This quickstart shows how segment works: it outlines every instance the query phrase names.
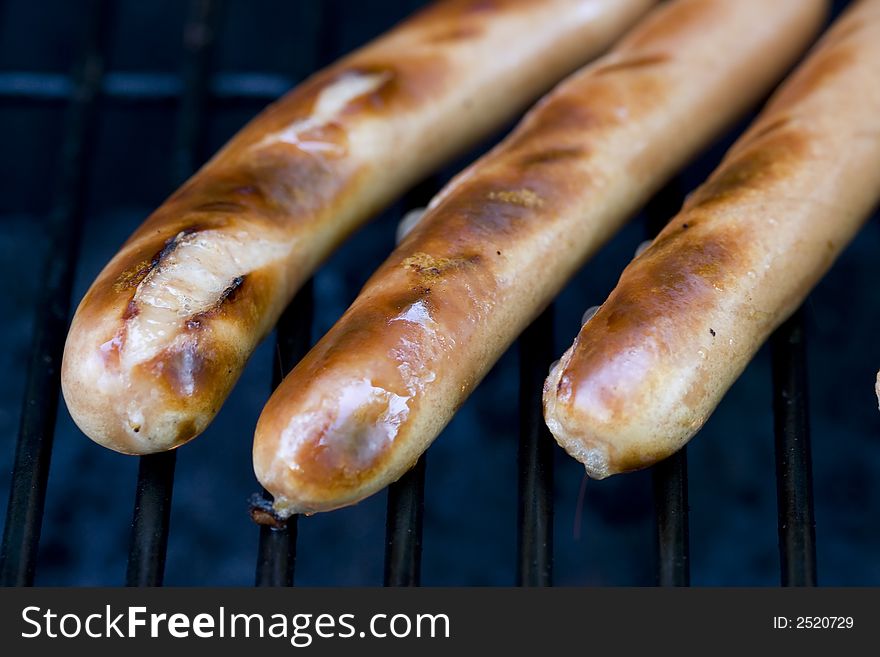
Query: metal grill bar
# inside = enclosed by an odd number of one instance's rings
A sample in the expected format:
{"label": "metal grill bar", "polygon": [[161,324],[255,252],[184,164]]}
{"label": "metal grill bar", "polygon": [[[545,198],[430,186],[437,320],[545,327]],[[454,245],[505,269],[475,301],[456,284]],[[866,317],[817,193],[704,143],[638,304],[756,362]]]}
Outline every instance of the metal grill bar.
{"label": "metal grill bar", "polygon": [[16,450],[0,560],[0,584],[28,586],[33,584],[47,486],[60,386],[60,367],[67,326],[73,277],[83,217],[84,192],[90,157],[94,123],[103,68],[105,27],[108,21],[108,5],[102,0],[92,0],[87,7],[88,19],[82,57],[74,72],[74,89],[66,121],[65,136],[62,144],[59,189],[46,228],[49,244],[43,280],[44,285],[39,295],[18,440]]}
{"label": "metal grill bar", "polygon": [[657,533],[657,585],[662,586],[690,586],[689,555],[689,535],[687,461],[686,447],[652,468],[652,477],[656,511]]}
{"label": "metal grill bar", "polygon": [[415,466],[389,487],[386,527],[386,543],[384,577],[384,586],[393,587],[420,586],[420,575],[423,527],[424,491],[426,460],[424,454],[417,462]]}
{"label": "metal grill bar", "polygon": [[553,539],[554,440],[543,420],[542,392],[547,373],[554,356],[554,312],[552,304],[528,327],[519,339],[519,405],[520,427],[518,459],[518,565],[516,581],[518,586],[552,586]]}
{"label": "metal grill bar", "polygon": [[782,586],[813,586],[817,585],[815,534],[808,404],[806,353],[803,312],[799,310],[776,331],[771,339],[773,370],[773,399],[777,479],[779,544],[781,571]]}
{"label": "metal grill bar", "polygon": [[205,134],[204,119],[208,98],[208,84],[211,62],[211,55],[221,0],[191,0],[190,16],[183,34],[184,56],[182,69],[183,93],[179,109],[172,165],[172,187],[179,187],[198,167]]}
{"label": "metal grill bar", "polygon": [[[176,457],[176,451],[171,451],[144,457],[140,461],[132,525],[126,582],[127,586],[161,586],[163,582]],[[179,110],[176,142],[172,158],[172,186],[178,186],[195,170],[197,156],[204,132],[202,118],[207,96],[207,80],[218,0],[193,0],[189,19],[184,31],[185,57],[183,67],[185,90]]]}
{"label": "metal grill bar", "polygon": [[126,576],[126,586],[160,586],[163,584],[176,459],[176,452],[172,451],[140,457]]}
{"label": "metal grill bar", "polygon": [[[656,520],[656,581],[659,586],[690,586],[689,551],[689,520],[687,462],[686,447],[652,468],[652,481]],[[684,183],[679,177],[675,177],[661,189],[647,205],[645,211],[647,218],[647,232],[652,239],[681,208],[685,195]]]}
{"label": "metal grill bar", "polygon": [[[422,454],[413,468],[389,486],[386,517],[386,542],[384,576],[384,585],[396,587],[420,586],[421,551],[422,547],[426,454]],[[430,176],[405,195],[401,205],[406,210],[426,207],[441,185],[438,176]]]}
{"label": "metal grill bar", "polygon": [[[186,85],[180,76],[166,73],[134,72],[108,72],[103,78],[100,88],[100,95],[107,100],[141,103],[179,101],[185,93]],[[70,100],[75,90],[75,82],[70,76],[63,74],[22,71],[0,72],[0,100],[30,102],[64,102]],[[251,72],[235,73],[216,73],[208,79],[208,92],[211,97],[220,100],[247,100],[272,101],[287,92],[294,83],[289,77],[269,73]]]}
{"label": "metal grill bar", "polygon": [[[276,361],[273,370],[272,391],[278,386],[286,375],[305,356],[311,344],[311,329],[314,312],[314,300],[313,281],[309,280],[283,313],[277,325],[276,344]],[[297,516],[291,516],[282,526],[276,527],[261,524],[255,582],[257,586],[293,586],[297,532]],[[262,498],[269,501],[273,498],[263,489]]]}
{"label": "metal grill bar", "polygon": [[[276,330],[276,360],[271,385],[273,392],[284,378],[307,353],[311,345],[311,334],[314,317],[314,280],[309,280],[285,310],[278,323]],[[298,518],[295,514],[285,521],[274,525],[260,524],[260,531],[255,580],[256,586],[293,586],[294,582]],[[305,68],[317,68],[333,59],[335,49],[336,33],[334,25],[329,19],[333,8],[329,0],[319,3],[307,3],[303,8],[301,27],[306,26],[314,32],[321,34],[313,53],[303,52],[304,60],[315,59]],[[273,497],[263,488],[258,496],[268,505]]]}

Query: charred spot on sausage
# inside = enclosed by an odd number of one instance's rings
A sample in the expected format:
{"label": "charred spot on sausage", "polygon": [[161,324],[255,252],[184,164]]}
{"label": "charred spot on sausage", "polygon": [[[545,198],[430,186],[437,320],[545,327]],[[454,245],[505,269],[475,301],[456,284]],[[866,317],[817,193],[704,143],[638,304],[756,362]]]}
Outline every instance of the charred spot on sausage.
{"label": "charred spot on sausage", "polygon": [[662,64],[671,60],[670,55],[661,53],[655,54],[642,55],[610,63],[600,66],[593,71],[593,74],[598,76],[613,72],[645,68]]}

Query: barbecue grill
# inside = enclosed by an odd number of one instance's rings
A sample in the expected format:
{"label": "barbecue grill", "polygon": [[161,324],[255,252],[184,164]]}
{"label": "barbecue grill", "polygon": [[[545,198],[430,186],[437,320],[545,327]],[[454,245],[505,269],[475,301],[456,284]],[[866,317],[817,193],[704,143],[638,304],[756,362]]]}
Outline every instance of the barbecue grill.
{"label": "barbecue grill", "polygon": [[[89,177],[99,123],[106,105],[123,106],[131,119],[158,106],[176,105],[176,134],[169,166],[173,187],[182,181],[202,162],[212,114],[225,113],[230,126],[244,113],[252,113],[281,94],[298,78],[335,58],[354,32],[363,40],[377,31],[344,17],[351,4],[343,0],[298,2],[282,10],[297,18],[294,69],[288,72],[230,73],[215,69],[216,52],[221,46],[219,24],[243,16],[245,3],[232,0],[192,0],[184,26],[179,74],[150,71],[123,73],[107,69],[115,23],[125,4],[122,0],[87,0],[79,6],[85,34],[71,75],[18,70],[0,72],[0,104],[8,114],[65,107],[66,116],[58,154],[57,185],[43,231],[48,257],[39,285],[31,349],[26,372],[12,372],[26,380],[3,536],[0,582],[5,585],[34,584],[56,426],[61,355],[73,304],[72,295],[90,195],[96,192]],[[817,578],[805,330],[815,309],[796,312],[772,337],[772,400],[774,419],[780,574],[781,585],[815,586]],[[502,483],[517,506],[515,522],[516,560],[509,582],[527,587],[553,584],[554,466],[559,450],[543,423],[540,402],[541,388],[550,363],[559,356],[554,321],[560,310],[549,307],[518,340],[518,479]],[[125,581],[128,586],[157,586],[163,584],[178,452],[139,457]],[[688,474],[687,449],[650,470],[656,529],[656,583],[665,586],[690,585]],[[388,490],[383,581],[388,586],[419,586],[425,512],[426,461],[426,457]],[[253,498],[232,509],[212,509],[219,530],[228,514],[250,514],[262,523],[251,530],[260,537],[254,558],[257,586],[293,585],[297,551],[297,516],[282,524],[270,523],[261,509],[266,493],[255,490]],[[314,327],[316,308],[327,301],[310,281],[286,310],[272,339],[273,388],[308,349],[321,327]],[[646,227],[629,227],[627,235],[656,232],[676,211],[691,183],[683,176],[666,187],[645,210]],[[389,25],[422,3],[375,3],[372,13],[361,7],[359,16]],[[440,173],[408,193],[396,210],[425,205],[444,180]],[[282,3],[247,3],[248,11],[264,11],[267,21]],[[854,403],[870,403],[870,380],[852,383],[867,390]],[[82,476],[102,478],[99,469],[81,463]],[[123,524],[125,519],[100,516],[94,522]],[[159,59],[177,57],[177,50],[155,53]],[[486,468],[463,457],[460,467]],[[577,327],[564,327],[566,344]],[[80,504],[78,500],[55,500],[52,504]],[[66,539],[75,542],[81,537],[73,530]],[[4,8],[8,17],[15,17],[11,4]],[[704,162],[691,171],[709,171]],[[239,437],[250,445],[251,435]],[[580,310],[591,304],[584,298]],[[211,549],[223,550],[222,541]]]}

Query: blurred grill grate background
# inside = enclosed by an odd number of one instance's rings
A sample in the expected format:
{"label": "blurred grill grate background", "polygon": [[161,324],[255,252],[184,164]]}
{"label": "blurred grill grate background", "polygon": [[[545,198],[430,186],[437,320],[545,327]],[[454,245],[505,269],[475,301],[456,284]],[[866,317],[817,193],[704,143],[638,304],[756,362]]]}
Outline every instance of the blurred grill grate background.
{"label": "blurred grill grate background", "polygon": [[[6,126],[0,161],[0,262],[7,306],[0,324],[0,436],[0,497],[7,498],[33,339],[49,330],[46,320],[35,321],[48,283],[44,261],[57,266],[60,299],[71,284],[71,312],[94,277],[128,235],[187,175],[272,99],[317,68],[385,30],[421,4],[418,0],[175,1],[7,0],[0,4],[0,125]],[[880,301],[871,267],[880,249],[880,226],[873,219],[806,303],[801,315],[806,335],[819,582],[824,585],[880,584],[880,531],[873,519],[880,505],[880,420],[872,385],[880,354],[874,335],[880,316]],[[518,565],[518,416],[520,352],[512,347],[427,454],[420,581],[426,585],[507,585],[543,576]],[[690,521],[690,581],[696,585],[777,585],[779,578],[771,350],[764,348],[688,450]],[[268,395],[277,356],[274,336],[261,346],[219,417],[203,436],[146,473],[175,472],[164,583],[171,585],[251,585],[261,533],[248,516],[248,497],[259,490],[249,465],[253,426]],[[139,460],[109,452],[81,436],[60,403],[36,571],[37,585],[114,585],[156,578],[155,542],[144,536],[145,570],[127,563]],[[655,500],[676,492],[674,473],[683,463],[671,462],[657,470],[583,484],[582,468],[554,446],[553,583],[560,585],[634,585],[655,583]],[[386,492],[351,508],[298,520],[295,582],[300,585],[380,585],[386,578],[386,538],[396,546],[387,556],[399,584],[406,580],[408,525],[386,527]],[[552,359],[570,343],[585,308],[603,301],[637,246],[713,168],[742,125],[689,167],[645,215],[638,217],[568,285],[547,317],[530,331],[534,345],[553,334]],[[313,340],[327,331],[393,245],[395,225],[404,209],[423,202],[451,176],[491,144],[485,144],[403,199],[344,246],[315,276]],[[681,537],[680,515],[659,514],[668,546]],[[400,487],[396,510],[411,513],[415,488]],[[687,571],[671,562],[661,572],[664,582],[677,582]],[[76,250],[72,279],[63,272],[65,249]],[[777,349],[777,375],[790,374],[801,361],[785,364]],[[522,490],[540,491],[540,477],[525,478]],[[800,328],[796,323],[775,341],[782,347]],[[49,403],[33,419],[51,425]],[[55,394],[45,386],[34,384],[39,395]],[[82,63],[84,47],[97,56]]]}

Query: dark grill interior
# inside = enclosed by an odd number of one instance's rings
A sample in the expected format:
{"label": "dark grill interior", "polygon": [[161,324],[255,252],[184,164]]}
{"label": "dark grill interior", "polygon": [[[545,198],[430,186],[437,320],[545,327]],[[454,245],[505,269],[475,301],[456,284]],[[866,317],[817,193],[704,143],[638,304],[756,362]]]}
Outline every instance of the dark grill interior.
{"label": "dark grill interior", "polygon": [[[56,153],[57,179],[39,236],[46,243],[47,265],[35,283],[33,343],[25,370],[11,374],[26,379],[4,531],[0,580],[5,585],[33,585],[37,563],[66,560],[50,551],[38,558],[59,397],[59,368],[68,322],[76,301],[74,281],[89,282],[95,271],[77,274],[83,239],[88,239],[89,197],[125,199],[126,189],[96,189],[90,174],[101,121],[140,120],[148,132],[151,110],[175,104],[174,142],[157,177],[168,176],[171,190],[249,116],[283,92],[292,82],[390,25],[420,3],[376,3],[369,11],[352,2],[251,3],[198,0],[190,1],[181,48],[156,51],[156,61],[178,57],[179,74],[107,70],[113,34],[117,61],[126,62],[120,42],[138,15],[131,3],[91,0],[77,6],[84,31],[72,75],[6,68],[0,75],[0,104],[6,117],[64,108],[65,117],[58,145],[45,135],[27,135],[24,142]],[[576,330],[569,318],[605,297],[600,285],[585,285],[582,276],[521,337],[518,344],[518,502],[514,498],[514,480],[492,475],[493,462],[464,456],[458,461],[442,458],[442,466],[486,470],[485,487],[471,492],[478,497],[498,483],[516,510],[515,531],[503,530],[516,544],[516,563],[508,583],[545,586],[553,583],[554,506],[560,502],[558,471],[563,458],[543,424],[539,395],[548,367]],[[816,321],[809,304],[781,327],[772,340],[772,402],[774,415],[780,580],[783,585],[815,585],[817,564],[807,396],[805,327]],[[247,513],[246,501],[227,509],[214,489],[200,491],[205,503],[189,509],[188,529],[170,522],[177,452],[139,458],[125,582],[129,585],[162,585],[170,531],[201,531],[208,550],[223,552],[226,518]],[[686,450],[644,474],[628,476],[626,483],[599,484],[618,499],[605,504],[612,519],[653,513],[656,530],[653,566],[658,585],[690,584],[688,469]],[[394,586],[419,585],[425,517],[426,459],[388,490],[383,583]],[[308,283],[282,317],[271,350],[273,388],[326,327],[316,311],[339,314],[359,286],[346,278],[344,293],[328,301],[327,284]],[[239,24],[239,36],[255,24],[246,11],[296,19],[291,48],[279,55],[271,44],[256,48],[276,64],[294,57],[290,72],[232,73],[215,68],[226,52],[218,25]],[[256,584],[289,586],[294,580],[298,523],[295,517],[283,527],[257,526]],[[638,220],[608,250],[625,251],[639,232],[653,233],[677,211],[685,192],[704,177],[732,137],[727,138],[656,197]],[[53,476],[108,477],[104,495],[119,496],[112,484],[129,475],[133,458],[104,456],[53,465]],[[380,224],[385,240],[401,210],[424,205],[449,175],[439,174],[410,192]],[[333,530],[325,535],[358,542],[357,514],[374,519],[379,497],[342,512],[352,535]],[[877,435],[870,381],[858,380],[854,402],[870,407],[853,413],[866,420],[864,433]],[[509,399],[502,416],[513,406],[510,353],[483,386],[496,386]],[[868,518],[879,493],[871,486],[851,489],[859,517]],[[129,222],[103,238],[102,264],[138,222]],[[880,349],[861,353],[863,371],[880,364]],[[138,156],[138,144],[116,144],[119,161]],[[612,285],[621,267],[601,258],[596,259]],[[740,426],[727,429],[727,436],[754,432],[754,422],[742,416]],[[240,383],[259,399],[267,398],[268,382],[258,391],[247,374]],[[578,549],[581,503],[590,504],[589,494],[576,508],[573,551]],[[880,464],[877,448],[847,457]],[[860,535],[867,553],[880,546],[877,534]],[[71,528],[67,541],[87,540],[89,527]],[[878,244],[875,220],[860,239],[865,244]],[[120,523],[118,518],[90,512],[92,524]],[[650,479],[654,510],[639,507]],[[864,309],[859,321],[875,325],[877,310]],[[89,505],[90,500],[50,499],[49,504]],[[98,584],[120,583],[122,573],[106,573]],[[431,584],[461,583],[455,571]],[[865,565],[865,578],[880,581],[876,566]],[[357,559],[372,560],[376,547],[357,551]],[[364,259],[364,278],[382,259]],[[0,5],[10,19],[26,10]],[[261,492],[251,502],[251,513],[259,515]],[[565,460],[563,476],[571,482],[574,467]],[[126,470],[104,475],[104,463]],[[178,486],[200,486],[197,480],[177,480]],[[486,518],[496,528],[509,518]],[[643,574],[623,583],[648,583]],[[847,282],[836,279],[825,285],[845,287]],[[447,169],[451,174],[474,155]],[[212,431],[223,431],[223,414]],[[208,469],[210,450],[200,452]],[[238,462],[236,467],[250,471],[250,463]],[[236,438],[250,445],[250,433]],[[454,508],[441,518],[456,518]],[[359,252],[349,244],[347,257]],[[567,510],[573,500],[563,493]],[[446,527],[453,538],[460,529]],[[586,583],[568,577],[563,583]],[[757,375],[745,375],[747,386]],[[134,179],[133,188],[148,184]],[[501,583],[488,576],[483,583]]]}

